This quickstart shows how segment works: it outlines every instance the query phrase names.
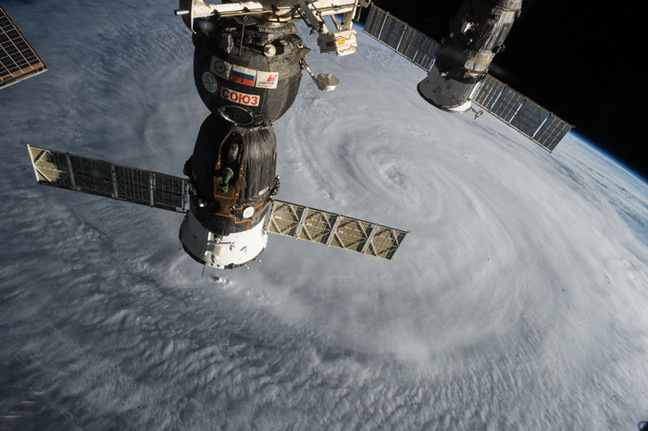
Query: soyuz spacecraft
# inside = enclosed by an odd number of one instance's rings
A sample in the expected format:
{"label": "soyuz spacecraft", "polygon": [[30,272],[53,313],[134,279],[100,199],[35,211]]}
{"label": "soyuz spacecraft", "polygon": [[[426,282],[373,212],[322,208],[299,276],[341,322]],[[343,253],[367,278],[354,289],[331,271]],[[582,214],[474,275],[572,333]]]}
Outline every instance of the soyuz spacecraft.
{"label": "soyuz spacecraft", "polygon": [[[307,72],[321,91],[331,91],[339,84],[338,79],[330,74],[314,75],[306,61],[309,50],[298,35],[295,21],[302,20],[317,34],[319,52],[343,56],[355,53],[358,35],[353,28],[353,20],[359,9],[368,5],[366,0],[293,0],[227,1],[217,4],[207,4],[200,0],[182,0],[175,14],[181,16],[192,34],[194,49],[194,81],[201,99],[211,112],[200,127],[193,152],[184,165],[185,178],[178,177],[51,150],[28,146],[37,181],[43,184],[184,213],[179,233],[180,243],[190,256],[205,266],[216,268],[233,268],[248,264],[258,258],[266,247],[268,232],[280,234],[379,257],[391,259],[408,232],[373,223],[276,199],[280,184],[276,174],[277,146],[273,125],[292,105],[297,95],[303,71]],[[325,17],[330,17],[331,24],[326,24]]]}
{"label": "soyuz spacecraft", "polygon": [[[380,257],[391,259],[407,234],[405,231],[276,199],[280,184],[276,171],[277,145],[273,125],[292,105],[297,95],[303,71],[307,72],[321,91],[331,91],[340,83],[336,77],[323,73],[315,76],[305,60],[309,50],[299,36],[294,22],[301,20],[316,34],[319,53],[354,54],[358,39],[352,24],[360,9],[369,5],[369,0],[292,0],[224,1],[210,5],[201,0],[180,0],[180,7],[175,12],[191,31],[194,45],[194,81],[201,99],[211,112],[200,128],[192,155],[185,163],[183,178],[55,151],[28,146],[37,181],[43,184],[184,213],[179,235],[184,250],[195,260],[206,266],[217,268],[236,268],[257,259],[266,247],[268,232],[284,235]],[[440,44],[372,4],[365,24],[365,32],[423,68],[429,75],[417,85],[419,93],[427,101],[443,110],[460,113],[469,110],[473,101],[550,152],[572,127],[551,113],[488,74],[489,64],[499,51],[521,7],[522,0],[466,0],[451,24],[449,34]],[[324,20],[329,17],[331,28]]]}
{"label": "soyuz spacecraft", "polygon": [[[236,267],[254,260],[266,247],[267,237],[264,225],[271,199],[279,190],[279,177],[275,175],[277,145],[272,123],[281,117],[293,104],[301,82],[302,70],[308,70],[320,89],[330,92],[337,84],[337,78],[324,74],[314,77],[304,58],[309,50],[298,35],[294,21],[303,19],[318,35],[318,45],[321,53],[352,54],[357,47],[356,32],[352,28],[353,18],[361,4],[355,0],[321,0],[308,3],[304,0],[268,0],[248,2],[230,2],[208,5],[201,0],[181,0],[177,13],[194,34],[194,79],[201,99],[212,113],[204,122],[199,132],[193,154],[186,164],[184,172],[191,180],[190,209],[181,225],[180,240],[186,252],[199,262],[219,267]],[[333,21],[337,30],[332,33],[324,22],[325,15],[341,14],[341,22]]]}

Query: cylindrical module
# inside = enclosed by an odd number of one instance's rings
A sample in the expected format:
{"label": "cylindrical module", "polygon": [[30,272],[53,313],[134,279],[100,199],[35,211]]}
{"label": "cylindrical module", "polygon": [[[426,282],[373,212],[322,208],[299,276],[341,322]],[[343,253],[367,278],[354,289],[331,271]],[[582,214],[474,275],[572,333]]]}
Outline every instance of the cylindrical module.
{"label": "cylindrical module", "polygon": [[418,90],[422,97],[439,108],[454,112],[464,112],[470,108],[470,100],[480,80],[487,72],[491,62],[497,53],[503,49],[504,41],[521,9],[522,0],[466,0],[451,24],[450,32],[443,43],[427,78],[418,84]]}
{"label": "cylindrical module", "polygon": [[227,120],[235,124],[249,127],[273,122],[283,115],[294,102],[300,85],[302,71],[300,61],[307,51],[298,35],[296,27],[289,23],[265,23],[261,25],[244,25],[232,18],[214,22],[205,20],[197,23],[197,32],[194,36],[194,78],[200,97],[211,112],[217,113]]}
{"label": "cylindrical module", "polygon": [[267,237],[264,227],[264,221],[269,209],[270,197],[277,192],[278,181],[275,175],[276,161],[276,139],[272,126],[244,128],[228,123],[218,114],[212,114],[206,119],[201,127],[193,153],[185,166],[185,173],[190,177],[190,210],[182,224],[180,231],[180,239],[186,252],[199,262],[217,268],[231,268],[243,265],[257,258],[265,248]]}

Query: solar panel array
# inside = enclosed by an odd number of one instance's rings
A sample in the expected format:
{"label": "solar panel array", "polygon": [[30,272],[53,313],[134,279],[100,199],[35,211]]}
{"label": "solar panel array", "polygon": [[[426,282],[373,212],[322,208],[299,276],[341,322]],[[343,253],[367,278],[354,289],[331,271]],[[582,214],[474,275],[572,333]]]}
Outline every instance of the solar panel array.
{"label": "solar panel array", "polygon": [[2,7],[0,5],[0,88],[10,85],[47,70],[46,65]]}
{"label": "solar panel array", "polygon": [[432,39],[421,32],[411,27],[406,23],[391,15],[384,10],[372,4],[365,22],[364,31],[372,37],[385,44],[423,69],[429,71],[440,48],[441,44]]}
{"label": "solar panel array", "polygon": [[572,126],[520,93],[490,75],[485,75],[472,100],[476,103],[550,152],[554,149],[567,133],[571,130]]}
{"label": "solar panel array", "polygon": [[[188,179],[146,170],[119,165],[104,161],[52,150],[34,147],[27,145],[37,182],[41,184],[90,194],[182,213],[186,213],[189,205],[188,192],[189,186]],[[408,232],[391,228],[349,217],[314,209],[298,204],[275,200],[268,223],[268,232],[296,238],[388,259],[392,258]]]}
{"label": "solar panel array", "polygon": [[273,205],[271,216],[268,227],[269,232],[340,248],[391,260],[408,232],[379,225],[357,219],[319,210],[296,204],[276,200]]}
{"label": "solar panel array", "polygon": [[[551,153],[566,134],[571,130],[572,126],[515,90],[493,77],[487,74],[477,88],[472,100],[486,110],[536,143]],[[384,10],[372,4],[365,25],[365,32],[380,41],[408,59],[426,71],[430,70],[441,45],[429,37],[414,29],[404,22],[392,16]]]}
{"label": "solar panel array", "polygon": [[29,153],[37,180],[40,184],[96,195],[182,213],[186,212],[188,208],[188,180],[182,178],[151,171],[114,164],[109,162],[36,147],[28,146]]}

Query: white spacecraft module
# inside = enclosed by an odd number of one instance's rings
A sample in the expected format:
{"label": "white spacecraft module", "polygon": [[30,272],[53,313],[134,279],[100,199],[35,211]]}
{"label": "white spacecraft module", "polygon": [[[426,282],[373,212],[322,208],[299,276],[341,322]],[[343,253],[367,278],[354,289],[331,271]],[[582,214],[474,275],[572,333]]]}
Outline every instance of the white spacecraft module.
{"label": "white spacecraft module", "polygon": [[4,88],[40,73],[45,72],[47,68],[43,60],[33,48],[13,21],[4,9],[0,5],[0,89]]}
{"label": "white spacecraft module", "polygon": [[[488,65],[501,45],[512,23],[519,2],[514,2],[488,16],[485,23],[478,23],[479,17],[484,18],[484,8],[496,7],[490,3],[476,7],[480,1],[470,2],[480,13],[474,13],[464,4],[453,23],[450,40],[444,46],[373,4],[366,19],[364,31],[428,72],[428,76],[418,87],[420,94],[434,105],[451,112],[462,112],[468,109],[472,101],[551,153],[573,126],[487,73]],[[470,43],[481,41],[482,51],[476,50],[475,46],[466,47],[468,34]],[[477,28],[488,30],[484,34],[475,32]],[[479,57],[485,61],[475,61]]]}
{"label": "white spacecraft module", "polygon": [[[52,150],[27,145],[37,182],[41,184],[185,214],[180,234],[185,236],[183,243],[186,252],[196,260],[210,267],[219,268],[233,268],[247,263],[257,258],[266,246],[268,232],[391,260],[408,232],[349,217],[296,204],[272,199],[268,204],[271,208],[253,228],[248,230],[243,229],[229,234],[226,241],[218,241],[213,231],[204,227],[202,217],[207,217],[207,221],[219,222],[215,216],[211,218],[208,212],[195,216],[189,212],[192,186],[188,179]],[[241,215],[241,220],[248,220],[255,216],[253,211]]]}

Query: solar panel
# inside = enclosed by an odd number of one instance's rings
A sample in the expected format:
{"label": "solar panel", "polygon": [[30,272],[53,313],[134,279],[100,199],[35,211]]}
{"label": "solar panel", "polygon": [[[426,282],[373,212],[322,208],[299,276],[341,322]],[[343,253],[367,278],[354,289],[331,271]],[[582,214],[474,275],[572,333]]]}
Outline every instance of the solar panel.
{"label": "solar panel", "polygon": [[109,162],[41,148],[34,147],[27,145],[37,181],[41,184],[111,198],[118,200],[150,206],[171,211],[185,213],[188,208],[188,180],[183,178],[137,168],[114,164]]}
{"label": "solar panel", "polygon": [[[119,165],[104,161],[52,150],[34,147],[27,145],[37,182],[41,184],[144,205],[177,212],[185,213],[188,209],[188,179],[146,170]],[[268,232],[305,240],[391,260],[408,232],[383,226],[353,218],[319,210],[296,204],[275,200],[268,223]]]}
{"label": "solar panel", "polygon": [[490,75],[485,75],[472,100],[479,105],[550,152],[554,149],[566,134],[571,130],[572,126],[526,97]]}
{"label": "solar panel", "polygon": [[[182,213],[187,213],[189,203],[188,194],[189,184],[188,179],[116,164],[109,162],[27,145],[37,182],[41,184],[90,194]],[[391,260],[408,232],[379,225],[350,217],[323,211],[292,203],[274,200],[270,217],[268,221],[268,232],[305,240]]]}
{"label": "solar panel", "polygon": [[384,10],[372,4],[364,26],[364,32],[386,45],[426,71],[430,70],[441,45],[421,32],[411,27],[406,23],[391,15]]}
{"label": "solar panel", "polygon": [[0,89],[47,70],[45,63],[32,47],[19,29],[8,15],[4,9],[0,5]]}
{"label": "solar panel", "polygon": [[272,209],[268,227],[269,232],[331,246],[391,260],[408,232],[383,226],[353,218],[311,208],[297,204],[275,200]]}
{"label": "solar panel", "polygon": [[[554,149],[573,126],[567,123],[528,98],[495,78],[487,74],[483,79],[472,98],[473,102],[503,121],[550,152]],[[414,29],[404,22],[392,16],[384,10],[372,4],[365,25],[364,31],[428,72],[432,67],[441,45],[437,42],[420,32]]]}

